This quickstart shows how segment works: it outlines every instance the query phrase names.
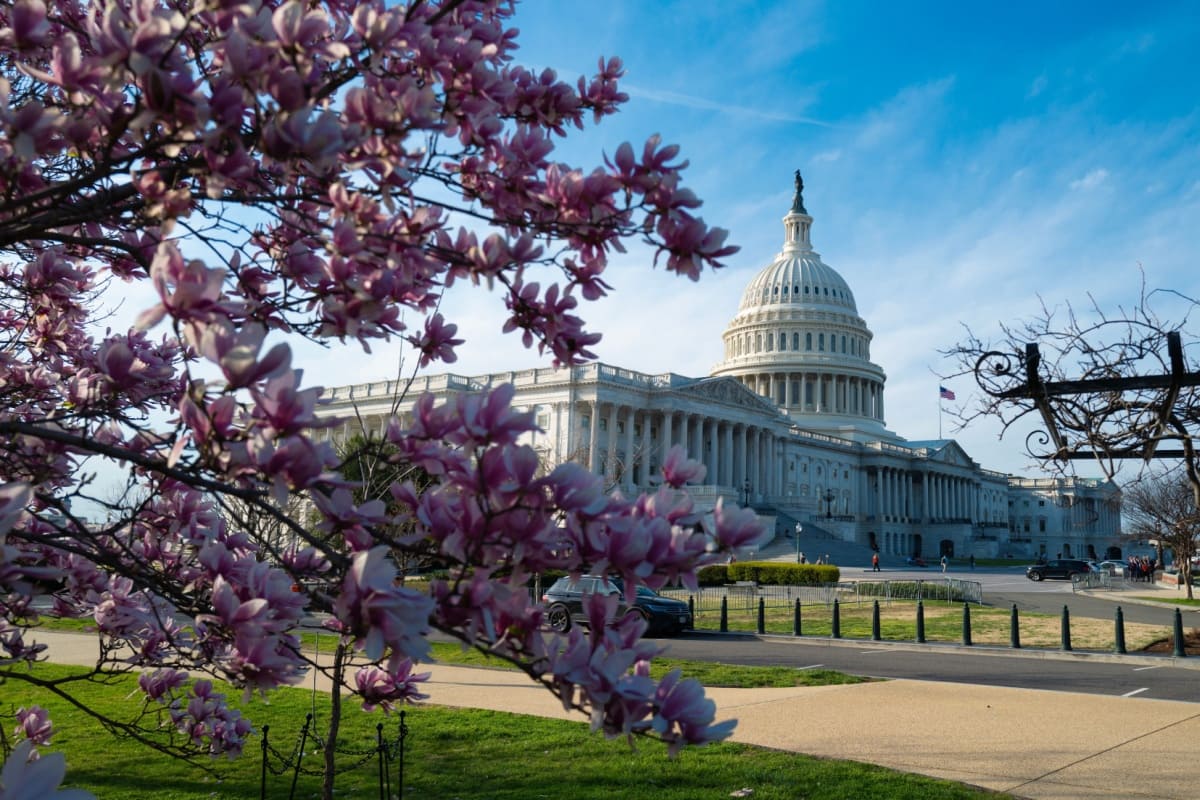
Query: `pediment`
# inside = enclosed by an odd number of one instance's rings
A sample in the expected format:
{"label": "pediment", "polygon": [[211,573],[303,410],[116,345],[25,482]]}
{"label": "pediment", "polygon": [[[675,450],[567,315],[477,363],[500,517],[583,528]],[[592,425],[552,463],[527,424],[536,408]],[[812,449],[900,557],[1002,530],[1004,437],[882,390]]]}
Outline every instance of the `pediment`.
{"label": "pediment", "polygon": [[935,453],[932,454],[930,460],[950,465],[959,466],[969,468],[975,468],[978,466],[962,448],[957,442],[950,440]]}
{"label": "pediment", "polygon": [[768,413],[775,417],[780,415],[779,410],[767,400],[748,388],[738,380],[728,377],[701,379],[694,383],[676,390],[678,395],[716,402],[729,406],[742,408],[760,413]]}

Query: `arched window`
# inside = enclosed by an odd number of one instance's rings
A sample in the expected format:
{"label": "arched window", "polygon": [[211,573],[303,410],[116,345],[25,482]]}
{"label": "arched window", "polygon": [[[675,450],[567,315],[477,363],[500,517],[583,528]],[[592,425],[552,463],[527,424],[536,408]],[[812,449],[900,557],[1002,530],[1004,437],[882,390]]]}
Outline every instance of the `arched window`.
{"label": "arched window", "polygon": [[792,338],[792,350],[797,352],[800,348],[799,343],[799,333],[793,333]]}
{"label": "arched window", "polygon": [[766,336],[766,351],[771,352],[773,349],[773,342],[774,336],[769,332]]}
{"label": "arched window", "polygon": [[761,352],[762,348],[762,338],[761,334],[755,334],[755,352]]}
{"label": "arched window", "polygon": [[811,332],[805,334],[805,348],[807,351],[811,351],[813,347],[812,336]]}
{"label": "arched window", "polygon": [[841,351],[843,354],[847,352],[847,339],[845,335],[841,335]]}
{"label": "arched window", "polygon": [[820,333],[818,339],[818,350],[823,352],[825,349],[825,337],[823,333]]}

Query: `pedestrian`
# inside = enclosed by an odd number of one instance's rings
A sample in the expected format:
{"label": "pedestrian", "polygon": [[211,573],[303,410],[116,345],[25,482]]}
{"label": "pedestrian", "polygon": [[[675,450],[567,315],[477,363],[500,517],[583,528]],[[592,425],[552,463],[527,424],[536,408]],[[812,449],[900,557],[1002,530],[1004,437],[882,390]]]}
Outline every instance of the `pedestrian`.
{"label": "pedestrian", "polygon": [[878,572],[880,571],[880,564],[879,557],[878,553],[873,553],[872,558],[872,565],[873,571]]}
{"label": "pedestrian", "polygon": [[970,571],[974,571],[975,567],[975,557],[972,553],[969,558]]}
{"label": "pedestrian", "polygon": [[799,557],[799,563],[804,564],[808,563],[807,562],[805,554],[802,552],[800,552]]}
{"label": "pedestrian", "polygon": [[944,574],[947,570],[948,565],[948,561],[947,556],[943,554],[940,560],[941,570]]}

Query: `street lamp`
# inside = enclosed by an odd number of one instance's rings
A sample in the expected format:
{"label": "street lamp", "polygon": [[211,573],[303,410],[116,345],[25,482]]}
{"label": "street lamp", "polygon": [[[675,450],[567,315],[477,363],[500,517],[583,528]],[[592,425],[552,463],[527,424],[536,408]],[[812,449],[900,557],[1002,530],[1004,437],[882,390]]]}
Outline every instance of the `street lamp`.
{"label": "street lamp", "polygon": [[744,497],[744,502],[741,504],[745,507],[749,507],[751,503],[751,486],[748,478],[744,483],[743,487]]}
{"label": "street lamp", "polygon": [[827,509],[826,518],[829,519],[832,517],[831,508],[832,510],[832,504],[836,496],[832,490],[827,490],[824,496],[824,499],[827,505]]}
{"label": "street lamp", "polygon": [[796,556],[796,562],[800,563],[801,559],[800,540],[801,540],[802,526],[800,523],[796,523],[795,528]]}

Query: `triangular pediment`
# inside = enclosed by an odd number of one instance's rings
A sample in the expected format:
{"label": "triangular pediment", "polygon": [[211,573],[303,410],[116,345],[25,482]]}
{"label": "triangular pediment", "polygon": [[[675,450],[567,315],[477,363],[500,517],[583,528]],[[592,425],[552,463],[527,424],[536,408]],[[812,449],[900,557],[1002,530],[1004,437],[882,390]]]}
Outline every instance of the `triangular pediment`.
{"label": "triangular pediment", "polygon": [[779,410],[766,399],[752,391],[735,378],[727,377],[702,378],[689,385],[675,389],[678,395],[713,401],[762,413],[768,413],[774,416],[780,416]]}
{"label": "triangular pediment", "polygon": [[977,465],[955,440],[945,440],[938,449],[930,454],[930,460],[941,463],[969,468],[977,468]]}

